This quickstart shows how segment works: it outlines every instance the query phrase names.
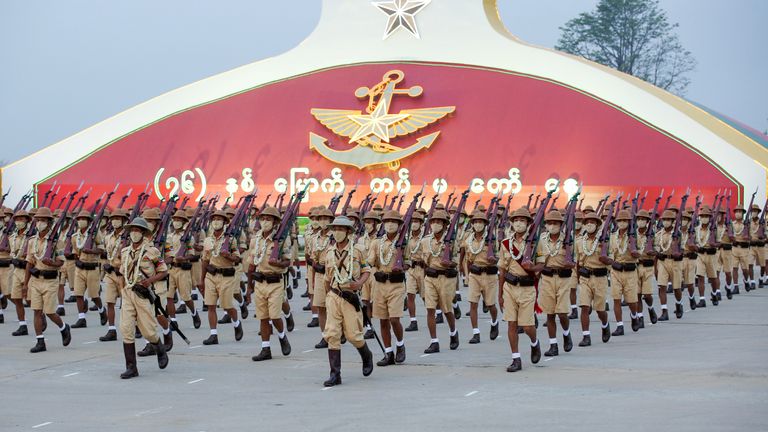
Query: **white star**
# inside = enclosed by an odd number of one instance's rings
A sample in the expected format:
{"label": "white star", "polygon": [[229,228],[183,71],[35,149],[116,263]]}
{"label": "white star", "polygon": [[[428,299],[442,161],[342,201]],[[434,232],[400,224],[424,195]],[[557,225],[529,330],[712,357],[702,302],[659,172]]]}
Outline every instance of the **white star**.
{"label": "white star", "polygon": [[382,98],[379,104],[373,112],[369,115],[348,115],[349,119],[360,125],[359,129],[355,133],[350,139],[350,143],[373,134],[380,138],[383,141],[388,143],[390,138],[388,127],[392,124],[407,118],[410,114],[388,114],[388,104],[385,98]]}
{"label": "white star", "polygon": [[418,38],[420,37],[415,20],[415,15],[419,12],[431,2],[431,0],[392,0],[388,1],[381,1],[373,2],[374,5],[388,16],[388,20],[384,31],[383,39],[387,38],[399,28],[402,27]]}

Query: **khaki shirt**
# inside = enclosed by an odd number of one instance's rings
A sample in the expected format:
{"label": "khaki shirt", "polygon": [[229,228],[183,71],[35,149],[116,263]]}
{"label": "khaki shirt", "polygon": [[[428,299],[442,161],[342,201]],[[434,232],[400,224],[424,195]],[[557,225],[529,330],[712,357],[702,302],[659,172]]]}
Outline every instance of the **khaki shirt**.
{"label": "khaki shirt", "polygon": [[[100,258],[100,254],[93,254],[81,252],[81,248],[84,247],[87,239],[87,233],[88,229],[87,227],[83,233],[79,228],[74,232],[70,240],[72,245],[72,251],[80,261],[90,263],[99,262]],[[98,232],[94,241],[94,249],[103,248],[103,239]]]}
{"label": "khaki shirt", "polygon": [[717,227],[716,236],[715,238],[716,242],[723,244],[730,244],[732,243],[730,238],[727,233],[726,226],[724,223],[722,224],[718,224]]}
{"label": "khaki shirt", "polygon": [[599,260],[601,249],[599,239],[599,233],[596,233],[595,238],[591,239],[586,235],[580,236],[575,239],[574,248],[575,261],[578,263],[579,267],[594,269],[599,268],[604,268],[608,267]]}
{"label": "khaki shirt", "polygon": [[665,254],[668,255],[673,253],[672,247],[673,239],[673,229],[667,230],[662,228],[662,229],[656,232],[654,240],[655,246],[655,250],[661,254]]}
{"label": "khaki shirt", "polygon": [[754,221],[754,218],[751,222],[750,227],[750,237],[751,241],[755,241],[759,240],[758,234],[759,226],[759,219]]}
{"label": "khaki shirt", "polygon": [[[428,267],[438,270],[444,270],[450,267],[443,266],[441,262],[444,251],[444,244],[442,236],[439,240],[432,235],[428,235],[422,239],[422,242],[420,247],[422,255],[422,260],[426,265]],[[455,242],[451,252],[451,261],[457,262]]]}
{"label": "khaki shirt", "polygon": [[107,263],[118,269],[121,261],[122,244],[122,235],[124,228],[121,228],[119,232],[115,230],[107,235],[105,239],[105,250],[107,254]]}
{"label": "khaki shirt", "polygon": [[[499,268],[512,275],[519,277],[529,275],[520,265],[525,248],[525,237],[524,237],[518,241],[514,237],[510,237],[502,242],[498,264]],[[520,257],[516,259],[513,255],[514,252]]]}
{"label": "khaki shirt", "polygon": [[565,265],[565,249],[562,244],[562,240],[564,239],[564,235],[561,233],[556,241],[552,242],[548,233],[544,232],[541,235],[536,248],[536,263],[544,263],[546,267],[553,268],[563,268]]}
{"label": "khaki shirt", "polygon": [[615,233],[611,234],[610,238],[609,255],[612,259],[618,263],[637,263],[639,259],[632,257],[630,252],[629,243],[629,237],[626,232],[620,239],[618,231]]}
{"label": "khaki shirt", "polygon": [[[203,245],[202,261],[207,261],[212,265],[218,268],[231,268],[234,266],[233,262],[219,255],[223,243],[226,237],[222,231],[222,234],[218,237],[213,234],[205,238]],[[236,243],[234,240],[230,240],[230,253],[234,256],[240,257],[240,254]]]}
{"label": "khaki shirt", "polygon": [[415,261],[421,262],[422,258],[421,245],[422,236],[421,238],[421,230],[415,236],[411,230],[411,235],[408,240],[404,253],[404,262],[412,266]]}
{"label": "khaki shirt", "polygon": [[9,251],[10,258],[15,259],[25,259],[25,257],[19,256],[21,252],[22,247],[26,240],[27,229],[21,231],[17,231],[10,234],[8,238],[10,253]]}
{"label": "khaki shirt", "polygon": [[[337,244],[328,248],[325,254],[326,267],[325,282],[330,284],[331,288],[342,290],[343,289],[348,289],[348,283],[360,279],[362,273],[371,271],[365,259],[365,252],[359,244],[354,244],[348,241],[346,247],[340,251]],[[352,256],[350,261],[350,250]],[[338,281],[335,275],[338,275]]]}
{"label": "khaki shirt", "polygon": [[741,243],[749,241],[746,231],[746,226],[742,221],[738,220],[733,220],[732,223],[735,241]]}
{"label": "khaki shirt", "polygon": [[[263,231],[260,230],[252,236],[251,242],[249,246],[247,262],[249,268],[253,263],[256,272],[271,274],[281,274],[287,272],[287,268],[275,266],[269,264],[269,259],[272,253],[274,246],[273,236],[274,230],[265,239]],[[289,259],[292,247],[290,239],[286,239],[282,246],[281,253],[279,259]]]}
{"label": "khaki shirt", "polygon": [[647,231],[642,232],[638,229],[636,237],[636,241],[637,251],[640,252],[640,258],[638,259],[645,260],[649,260],[654,258],[654,257],[643,252],[645,249],[647,241]]}
{"label": "khaki shirt", "polygon": [[[166,261],[170,263],[176,256],[181,246],[181,238],[183,234],[183,230],[182,230],[168,234],[166,241],[167,248],[166,255]],[[193,249],[194,244],[191,238],[186,242],[187,251],[184,256],[191,255],[190,250],[194,250]]]}
{"label": "khaki shirt", "polygon": [[390,241],[386,234],[383,237],[372,241],[368,250],[367,257],[367,263],[372,267],[379,271],[391,273],[394,265],[397,252],[394,245],[397,239],[397,234],[394,241]]}
{"label": "khaki shirt", "polygon": [[[32,264],[33,267],[39,270],[58,270],[58,267],[48,266],[41,261],[47,247],[47,243],[50,233],[44,237],[41,237],[40,233],[37,234],[29,240],[30,243],[28,247],[26,261]],[[58,246],[53,254],[53,259],[59,259],[63,260],[63,251]],[[42,258],[38,261],[36,255]]]}
{"label": "khaki shirt", "polygon": [[[486,267],[492,265],[487,259],[488,249],[486,241],[484,237],[479,240],[476,239],[473,233],[468,232],[464,244],[465,258],[468,265],[474,265],[482,267]],[[472,250],[479,250],[478,254],[472,253]]]}
{"label": "khaki shirt", "polygon": [[166,272],[168,269],[160,251],[153,246],[151,242],[145,240],[138,248],[134,248],[132,244],[122,249],[120,256],[120,271],[123,275],[126,283],[126,287],[129,287],[136,283],[162,272]]}
{"label": "khaki shirt", "polygon": [[332,237],[331,231],[329,229],[325,236],[319,230],[314,236],[312,250],[312,255],[311,257],[314,262],[321,265],[325,265],[327,256],[326,251],[334,246],[331,241]]}

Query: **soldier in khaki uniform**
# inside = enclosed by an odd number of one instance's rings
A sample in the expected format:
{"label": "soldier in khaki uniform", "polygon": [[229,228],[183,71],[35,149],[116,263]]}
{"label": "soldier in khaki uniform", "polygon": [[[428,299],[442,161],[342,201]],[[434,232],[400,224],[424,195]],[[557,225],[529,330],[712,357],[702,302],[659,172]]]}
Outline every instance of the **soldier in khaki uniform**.
{"label": "soldier in khaki uniform", "polygon": [[606,344],[610,339],[611,333],[607,313],[605,309],[608,286],[608,268],[610,264],[610,260],[600,256],[600,248],[601,244],[598,237],[598,228],[601,222],[596,213],[592,212],[585,215],[584,219],[585,233],[577,237],[574,243],[574,251],[578,268],[580,291],[581,322],[583,338],[578,346],[585,347],[591,345],[590,323],[589,319],[591,310],[595,310],[601,324],[602,340]]}
{"label": "soldier in khaki uniform", "polygon": [[406,274],[407,307],[409,315],[410,322],[405,332],[418,331],[418,322],[416,316],[416,295],[424,299],[424,269],[425,265],[422,259],[422,254],[420,249],[423,232],[424,215],[420,211],[415,211],[412,217],[411,226],[411,230],[406,248],[407,261],[408,267]]}
{"label": "soldier in khaki uniform", "polygon": [[724,273],[726,295],[728,299],[732,299],[734,293],[734,285],[732,276],[733,262],[733,242],[734,240],[725,224],[725,210],[721,208],[718,213],[716,233],[716,243],[719,244],[718,257],[718,280],[720,272]]}
{"label": "soldier in khaki uniform", "polygon": [[349,240],[353,227],[352,222],[344,216],[338,216],[331,225],[335,244],[326,251],[327,268],[322,288],[328,291],[326,302],[328,313],[324,337],[329,346],[328,353],[330,368],[330,378],[323,383],[327,387],[342,384],[340,372],[341,362],[340,339],[343,333],[347,339],[358,351],[361,357],[363,376],[369,376],[373,370],[373,361],[372,354],[363,337],[361,307],[357,294],[370,275],[370,269],[365,260],[364,250]]}
{"label": "soldier in khaki uniform", "polygon": [[534,308],[536,297],[535,279],[534,273],[526,271],[522,266],[522,259],[525,248],[525,241],[528,225],[532,220],[529,212],[524,206],[511,213],[512,236],[504,240],[500,249],[499,272],[499,304],[503,311],[505,319],[508,323],[508,338],[513,360],[511,365],[507,368],[507,372],[515,372],[522,369],[522,365],[518,345],[519,338],[518,331],[518,326],[522,327],[525,333],[529,336],[531,345],[531,362],[535,364],[539,362],[541,355],[541,350],[534,325]]}
{"label": "soldier in khaki uniform", "polygon": [[[10,248],[7,246],[8,240],[7,236],[5,232],[5,227],[8,222],[4,222],[0,228],[3,230],[0,233],[0,257],[0,323],[5,323],[4,310],[7,306],[8,300],[11,296],[11,276],[13,271],[10,253]],[[10,220],[7,215],[5,218]],[[13,216],[11,211],[11,217]]]}
{"label": "soldier in khaki uniform", "polygon": [[312,301],[314,294],[314,273],[312,257],[316,233],[319,228],[319,224],[315,215],[316,207],[312,207],[308,212],[309,224],[305,227],[304,240],[304,253],[307,270],[306,275],[307,291],[305,296],[309,298],[308,304],[301,309],[305,311],[311,311],[312,315],[310,323],[308,323],[308,327],[319,327],[319,317],[315,308],[312,307]]}
{"label": "soldier in khaki uniform", "polygon": [[743,281],[746,293],[755,288],[753,262],[753,258],[750,249],[750,238],[746,230],[746,225],[744,222],[744,211],[743,207],[736,207],[734,210],[734,217],[732,221],[732,227],[734,236],[733,261],[733,279],[736,291],[738,288],[738,282],[739,280],[738,273],[739,267],[742,271]]}
{"label": "soldier in khaki uniform", "polygon": [[718,249],[718,244],[710,244],[709,240],[710,236],[710,228],[712,221],[712,211],[709,206],[704,205],[701,210],[699,216],[700,225],[695,228],[694,249],[698,254],[696,265],[697,284],[700,298],[702,302],[705,296],[705,278],[709,281],[711,288],[711,301],[714,306],[718,305],[720,300],[719,285],[719,279],[717,271],[718,261],[717,253]]}
{"label": "soldier in khaki uniform", "polygon": [[689,298],[689,304],[692,311],[699,307],[706,307],[705,299],[701,298],[699,302],[696,302],[694,286],[696,278],[696,265],[698,254],[695,250],[692,251],[686,247],[689,235],[688,231],[692,218],[693,208],[687,208],[684,212],[681,218],[681,235],[680,242],[682,250],[685,252],[683,256],[682,282],[683,290],[687,290]]}
{"label": "soldier in khaki uniform", "polygon": [[[768,280],[768,273],[766,270],[766,253],[765,249],[766,239],[760,237],[760,230],[759,217],[761,212],[761,208],[757,204],[753,204],[748,215],[751,219],[750,228],[750,248],[753,264],[753,278],[757,280],[757,287],[763,288]],[[760,267],[761,274],[758,275],[756,267]]]}
{"label": "soldier in khaki uniform", "polygon": [[[314,243],[312,249],[312,257],[314,273],[314,285],[315,289],[312,299],[312,305],[319,318],[319,326],[322,334],[325,330],[326,318],[326,290],[316,288],[324,286],[323,280],[326,278],[326,250],[332,246],[332,235],[329,226],[334,218],[333,213],[325,207],[321,207],[315,211],[315,216],[318,222],[319,228],[314,238]],[[323,349],[328,347],[327,339],[322,338],[315,346],[316,349]]]}
{"label": "soldier in khaki uniform", "polygon": [[[189,261],[192,265],[191,274],[193,286],[199,293],[199,288],[201,281],[202,269],[201,258],[201,254],[203,247],[203,241],[205,237],[205,233],[201,230],[193,233],[192,240],[193,247],[187,251],[189,257]],[[187,312],[185,303],[181,303],[176,309],[176,314],[182,314]],[[190,207],[185,210],[187,218],[191,219],[195,213],[195,209]],[[198,300],[197,293],[193,292],[191,296],[193,301]]]}
{"label": "soldier in khaki uniform", "polygon": [[[0,323],[4,322],[3,310],[7,305],[9,298],[16,307],[18,318],[26,330],[26,326],[24,310],[22,302],[16,302],[13,295],[14,287],[15,283],[14,278],[15,268],[20,268],[21,282],[23,282],[23,272],[26,266],[25,261],[22,266],[18,259],[19,250],[24,240],[29,226],[30,218],[28,213],[24,210],[19,210],[15,215],[11,213],[12,219],[12,231],[7,235],[4,231],[0,236],[0,245],[3,245],[0,254]],[[19,294],[21,289],[19,285]]]}
{"label": "soldier in khaki uniform", "polygon": [[14,216],[15,231],[10,234],[8,238],[9,249],[8,253],[12,266],[9,283],[10,287],[10,297],[15,306],[19,325],[18,329],[11,333],[14,336],[21,336],[28,335],[28,329],[25,312],[24,304],[25,296],[21,295],[24,290],[26,268],[27,264],[23,246],[26,242],[28,232],[32,229],[30,215],[24,210],[19,210]]}
{"label": "soldier in khaki uniform", "polygon": [[478,305],[481,295],[484,304],[490,312],[492,319],[489,338],[494,341],[499,334],[498,312],[496,305],[498,294],[498,269],[497,265],[498,259],[493,250],[489,252],[486,240],[488,221],[483,211],[475,211],[470,218],[471,230],[465,240],[463,249],[468,273],[468,300],[470,304],[470,319],[474,333],[468,343],[473,344],[480,343],[480,331],[478,323]]}
{"label": "soldier in khaki uniform", "polygon": [[[459,267],[460,277],[457,276],[455,294],[452,303],[454,316],[457,320],[461,318],[461,311],[459,303],[462,299],[459,283],[463,279],[463,286],[468,288],[468,276],[465,270],[467,268],[465,258],[461,253],[466,241],[473,233],[470,227],[469,216],[463,208],[458,221],[456,237],[459,248]],[[457,210],[456,206],[452,206],[448,211],[449,220],[452,220]],[[481,207],[483,212],[485,207]]]}
{"label": "soldier in khaki uniform", "polygon": [[[234,278],[236,272],[234,266],[241,261],[237,242],[224,236],[224,228],[227,218],[226,213],[219,210],[214,213],[211,219],[211,225],[212,233],[205,239],[202,257],[203,271],[202,275],[201,290],[204,297],[204,302],[208,307],[208,318],[210,329],[210,337],[203,341],[204,345],[218,344],[217,321],[216,307],[219,302],[221,307],[229,314],[234,328],[235,340],[240,341],[243,336],[243,328],[233,304],[234,297],[233,292],[236,286]],[[222,247],[225,241],[229,242],[228,247],[229,251],[222,251]]]}
{"label": "soldier in khaki uniform", "polygon": [[122,284],[124,280],[120,271],[120,263],[122,247],[122,238],[125,230],[124,226],[128,219],[128,215],[126,211],[122,209],[116,209],[109,218],[109,222],[114,229],[105,236],[104,245],[107,257],[107,261],[104,265],[105,276],[104,277],[104,299],[107,305],[108,330],[106,334],[98,339],[101,341],[117,341],[117,329],[115,325],[115,305],[122,290]]}
{"label": "soldier in khaki uniform", "polygon": [[614,311],[617,327],[612,336],[624,336],[621,302],[622,296],[630,310],[632,330],[637,332],[640,328],[640,321],[637,315],[637,294],[639,287],[637,268],[639,253],[630,250],[629,245],[628,227],[631,217],[627,210],[620,210],[616,219],[618,231],[611,235],[610,241],[609,254],[612,261],[611,266],[611,282],[612,296],[614,300]]}
{"label": "soldier in khaki uniform", "polygon": [[636,221],[637,225],[636,240],[637,249],[640,254],[638,261],[638,281],[639,287],[637,301],[637,313],[640,323],[640,328],[644,328],[643,300],[647,306],[650,320],[653,325],[658,321],[658,317],[653,306],[653,293],[655,286],[655,262],[654,258],[655,252],[645,253],[648,225],[650,221],[650,215],[648,211],[644,209],[639,209],[636,214]]}
{"label": "soldier in khaki uniform", "polygon": [[[579,277],[576,271],[574,271],[571,277],[570,286],[570,311],[569,320],[573,320],[578,319],[578,302],[577,293]],[[584,219],[584,213],[577,209],[574,213],[574,240],[582,235]]]}
{"label": "soldier in khaki uniform", "polygon": [[[397,253],[395,246],[403,221],[401,215],[395,210],[388,210],[382,217],[385,235],[372,241],[368,253],[367,263],[375,269],[373,287],[373,317],[380,320],[381,335],[385,351],[385,357],[377,363],[378,367],[403,363],[406,358],[403,333],[403,329],[400,320],[403,314],[402,306],[406,291],[405,282],[405,274],[402,268],[396,271],[394,267]],[[393,350],[391,333],[394,333],[396,344],[396,354]]]}
{"label": "soldier in khaki uniform", "polygon": [[100,260],[102,241],[98,233],[93,241],[94,249],[83,249],[86,245],[89,227],[92,222],[92,216],[88,211],[82,210],[77,216],[75,220],[77,228],[70,240],[72,251],[76,256],[73,287],[78,309],[78,318],[71,328],[86,328],[87,324],[85,316],[87,312],[87,305],[84,300],[85,294],[97,305],[102,327],[107,323],[107,313],[101,301],[100,294]]}
{"label": "soldier in khaki uniform", "polygon": [[281,220],[280,212],[275,207],[267,207],[260,213],[259,220],[261,229],[253,235],[249,248],[250,256],[248,263],[248,290],[253,293],[256,315],[260,321],[260,332],[262,340],[260,353],[252,357],[252,361],[262,361],[272,359],[270,343],[271,328],[270,320],[277,331],[282,354],[287,357],[291,351],[291,346],[287,338],[282,318],[282,308],[284,297],[283,277],[290,263],[291,243],[288,237],[282,245],[278,258],[278,262],[270,262],[274,247],[274,237],[277,233],[276,229]]}
{"label": "soldier in khaki uniform", "polygon": [[437,338],[435,312],[439,308],[443,311],[448,323],[450,334],[450,350],[456,350],[459,345],[459,338],[452,307],[452,303],[455,293],[458,273],[457,269],[458,263],[454,243],[447,246],[451,248],[450,254],[451,260],[447,263],[442,263],[445,245],[443,238],[448,228],[449,220],[448,214],[443,210],[435,210],[430,220],[431,234],[424,237],[420,247],[425,267],[425,283],[424,287],[428,326],[431,339],[430,344],[424,352],[428,354],[439,352],[439,339]]}
{"label": "soldier in khaki uniform", "polygon": [[164,345],[156,331],[156,320],[152,302],[137,291],[146,289],[148,293],[154,293],[154,283],[161,281],[167,277],[167,267],[163,259],[162,253],[144,236],[151,231],[147,222],[144,218],[137,217],[128,225],[130,245],[121,249],[119,271],[124,279],[121,285],[121,300],[120,329],[122,335],[126,369],[120,376],[123,380],[138,376],[134,329],[138,326],[144,338],[153,346],[153,351],[157,356],[159,369],[166,368],[169,360]]}
{"label": "soldier in khaki uniform", "polygon": [[166,295],[167,299],[167,311],[171,321],[176,322],[176,306],[173,298],[177,293],[180,300],[191,312],[194,328],[199,328],[202,323],[191,296],[193,287],[192,272],[192,263],[188,260],[193,256],[189,253],[194,249],[194,242],[192,238],[186,241],[185,252],[180,258],[178,255],[185,230],[185,224],[189,223],[189,219],[183,210],[177,210],[172,217],[172,230],[167,237],[167,243],[170,247],[165,256],[165,261],[170,265],[169,274],[169,289]]}
{"label": "soldier in khaki uniform", "polygon": [[675,299],[675,313],[677,320],[683,317],[682,295],[681,289],[682,283],[682,272],[683,268],[682,261],[682,255],[675,254],[672,247],[673,243],[673,232],[676,216],[674,211],[668,209],[663,212],[661,217],[662,225],[662,229],[656,232],[654,241],[657,254],[657,275],[658,293],[661,305],[661,312],[660,321],[668,321],[667,290],[667,286],[671,281],[671,284]]}
{"label": "soldier in khaki uniform", "polygon": [[35,216],[37,235],[28,240],[29,244],[26,259],[27,263],[22,298],[26,298],[29,290],[29,296],[34,314],[34,322],[36,337],[36,345],[29,351],[33,353],[46,351],[46,347],[43,333],[45,329],[44,315],[58,326],[64,346],[68,346],[71,341],[70,325],[64,323],[56,313],[58,288],[58,268],[63,265],[63,256],[61,249],[54,248],[51,258],[45,258],[48,241],[54,221],[50,210],[46,207],[37,208]]}
{"label": "soldier in khaki uniform", "polygon": [[[375,206],[373,209],[363,216],[364,230],[364,235],[356,241],[360,245],[367,256],[370,250],[372,242],[376,239],[378,233],[381,220],[380,214],[381,210],[380,206]],[[371,312],[372,292],[372,288],[373,278],[368,278],[361,291],[361,295],[363,306],[367,309],[369,316]],[[366,325],[364,339],[371,339],[374,337],[372,328]],[[370,271],[375,273],[376,269],[372,267]]]}

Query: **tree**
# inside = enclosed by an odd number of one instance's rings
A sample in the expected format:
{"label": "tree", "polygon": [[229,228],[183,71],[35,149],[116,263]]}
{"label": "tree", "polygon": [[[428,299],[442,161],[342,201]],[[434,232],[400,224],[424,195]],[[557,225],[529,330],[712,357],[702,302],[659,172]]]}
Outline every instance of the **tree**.
{"label": "tree", "polygon": [[659,87],[683,96],[690,81],[686,74],[695,69],[696,62],[691,53],[682,46],[676,33],[677,23],[670,24],[665,11],[660,8],[657,0],[600,0],[595,10],[591,12],[583,12],[560,28],[562,33],[555,49],[577,55],[635,76]]}

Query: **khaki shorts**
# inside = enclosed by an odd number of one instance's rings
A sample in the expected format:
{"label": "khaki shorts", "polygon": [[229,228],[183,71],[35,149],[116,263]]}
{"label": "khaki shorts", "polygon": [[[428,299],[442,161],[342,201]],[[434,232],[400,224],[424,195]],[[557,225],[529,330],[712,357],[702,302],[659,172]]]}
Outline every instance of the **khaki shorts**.
{"label": "khaki shorts", "polygon": [[683,261],[675,261],[671,258],[667,258],[663,260],[659,260],[657,265],[658,277],[657,283],[659,287],[666,289],[667,284],[671,281],[673,289],[680,289],[681,287]]}
{"label": "khaki shorts", "polygon": [[605,311],[605,307],[608,285],[608,280],[607,276],[593,276],[589,277],[580,277],[579,280],[580,289],[579,294],[579,306],[590,306],[596,311],[600,312]]}
{"label": "khaki shorts", "polygon": [[[363,285],[361,292],[361,299],[365,301],[370,301],[372,298],[372,292],[373,288],[372,281],[373,283],[373,279],[372,275]],[[371,269],[371,274],[376,271],[372,269]]]}
{"label": "khaki shorts", "polygon": [[135,327],[138,327],[143,337],[151,343],[156,343],[160,340],[156,329],[157,321],[155,317],[154,308],[148,300],[141,298],[131,289],[124,287],[121,291],[122,301],[120,311],[120,321],[119,325],[122,338],[124,343],[130,344],[135,342]]}
{"label": "khaki shorts", "polygon": [[630,271],[626,272],[618,271],[611,269],[611,286],[612,296],[614,300],[621,300],[623,296],[627,303],[633,303],[637,302],[638,282],[638,271]]}
{"label": "khaki shorts", "polygon": [[200,260],[197,261],[192,263],[191,275],[193,286],[198,287],[200,284],[202,273],[202,264]]}
{"label": "khaki shorts", "polygon": [[100,272],[98,268],[91,270],[86,270],[79,268],[75,268],[74,277],[74,290],[75,296],[83,296],[87,294],[87,298],[96,298],[99,296],[100,286]]}
{"label": "khaki shorts", "polygon": [[[11,277],[11,299],[15,300],[22,299],[23,287],[24,280],[25,276],[25,268],[20,268],[18,269],[14,268]],[[31,299],[29,291],[27,294],[27,300]]]}
{"label": "khaki shorts", "polygon": [[716,255],[711,255],[700,253],[696,261],[696,275],[698,276],[705,277],[709,279],[713,279],[717,277],[717,270],[718,260]]}
{"label": "khaki shorts", "polygon": [[733,251],[731,250],[720,249],[718,253],[718,266],[717,270],[720,271],[731,272],[733,268]]}
{"label": "khaki shorts", "polygon": [[10,267],[0,267],[0,293],[4,296],[11,296],[11,282],[12,278],[13,268],[9,266]]}
{"label": "khaki shorts", "polygon": [[273,283],[261,282],[255,282],[253,295],[256,315],[259,319],[267,319],[276,320],[282,318],[282,305],[284,297],[284,292],[283,281]]}
{"label": "khaki shorts", "polygon": [[418,266],[409,268],[406,272],[406,292],[409,294],[417,294],[422,297],[424,296],[424,269]]}
{"label": "khaki shorts", "polygon": [[356,311],[355,307],[332,291],[327,297],[326,304],[327,309],[325,329],[324,328],[323,336],[332,350],[339,350],[341,346],[340,341],[342,330],[345,337],[351,344],[357,348],[362,348],[365,343],[363,337],[363,324],[361,312]]}
{"label": "khaki shorts", "polygon": [[454,298],[457,278],[448,278],[443,275],[441,275],[436,278],[429,277],[425,277],[424,284],[424,298],[426,309],[439,309],[446,313],[453,313],[452,303]]}
{"label": "khaki shorts", "polygon": [[308,293],[311,295],[315,294],[314,293],[314,277],[315,273],[314,269],[310,266],[307,266],[306,274],[307,276],[307,285]]}
{"label": "khaki shorts", "polygon": [[327,293],[325,287],[325,274],[317,273],[313,272],[314,274],[314,280],[313,284],[315,287],[314,294],[312,300],[312,306],[326,308],[326,301]]}
{"label": "khaki shorts", "polygon": [[177,267],[169,268],[169,289],[166,297],[172,299],[178,289],[178,295],[180,300],[185,302],[187,301],[191,301],[191,293],[193,285],[192,278],[192,274],[191,270],[183,270]]}
{"label": "khaki shorts", "polygon": [[765,246],[752,246],[750,249],[755,265],[762,267],[765,265],[766,257],[766,253]]}
{"label": "khaki shorts", "polygon": [[468,292],[469,302],[474,303],[478,303],[482,294],[483,301],[486,306],[491,306],[496,305],[498,296],[498,275],[492,275],[484,274],[478,275],[470,273],[468,276],[468,282],[469,288]]}
{"label": "khaki shorts", "polygon": [[550,276],[542,275],[539,282],[539,305],[544,313],[549,315],[554,314],[567,314],[570,310],[570,288],[571,282],[570,277],[566,278],[562,278],[555,276]]}
{"label": "khaki shorts", "polygon": [[225,277],[220,274],[212,275],[206,273],[205,284],[204,304],[208,306],[216,306],[219,301],[221,309],[229,309],[233,308],[233,291],[235,284],[232,282],[235,282],[234,276]]}
{"label": "khaki shorts", "polygon": [[405,283],[379,282],[374,281],[375,288],[373,290],[374,295],[372,317],[379,319],[399,318],[403,316],[403,300],[405,296]]}
{"label": "khaki shorts", "polygon": [[115,304],[117,299],[120,295],[121,288],[124,282],[123,276],[118,276],[113,273],[109,273],[104,276],[104,289],[105,287],[104,300],[108,303]]}
{"label": "khaki shorts", "polygon": [[691,285],[695,282],[696,264],[697,260],[693,260],[688,258],[684,258],[682,266],[682,285]]}
{"label": "khaki shorts", "polygon": [[75,272],[76,268],[75,263],[76,259],[66,259],[64,265],[60,268],[60,272],[64,275],[64,281],[67,282],[70,290],[74,292],[75,276]]}
{"label": "khaki shorts", "polygon": [[508,322],[517,322],[517,326],[534,326],[534,306],[536,298],[536,289],[532,286],[527,286],[523,287],[516,285],[511,285],[505,282],[503,286],[503,291],[502,293],[504,301],[503,319]]}
{"label": "khaki shorts", "polygon": [[753,257],[751,253],[749,248],[735,247],[735,245],[732,251],[733,263],[733,268],[736,269],[740,267],[742,270],[747,270],[749,266],[754,264]]}
{"label": "khaki shorts", "polygon": [[46,279],[31,277],[29,281],[29,292],[32,310],[42,310],[46,315],[55,313],[58,305],[58,281],[56,278],[52,279]]}
{"label": "khaki shorts", "polygon": [[652,295],[656,286],[654,275],[654,266],[646,267],[641,264],[638,267],[638,274],[639,294],[646,295]]}

